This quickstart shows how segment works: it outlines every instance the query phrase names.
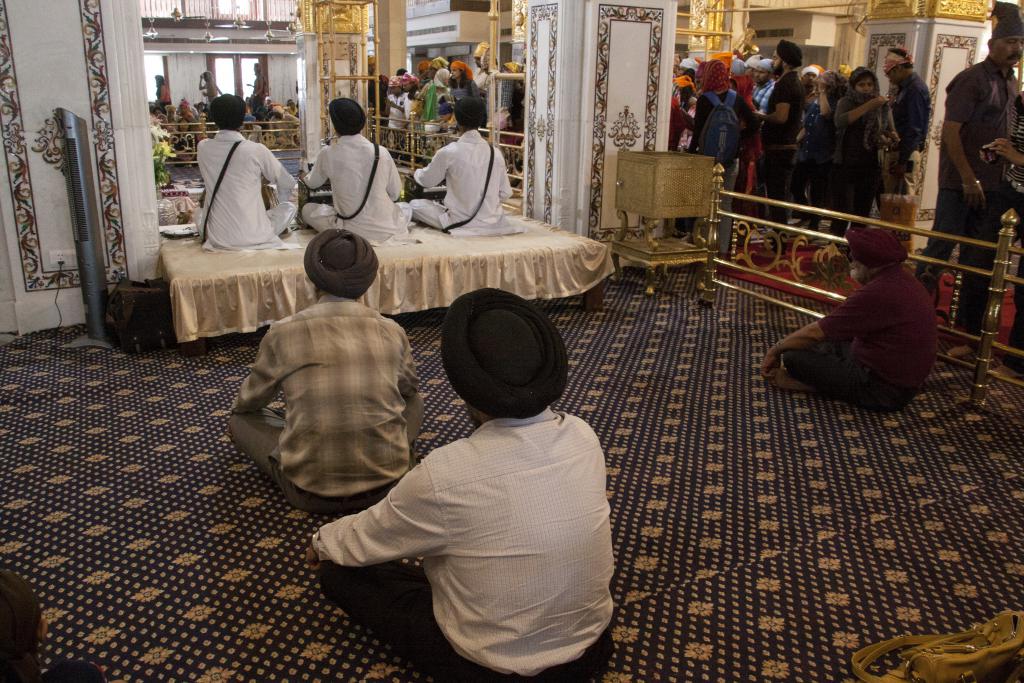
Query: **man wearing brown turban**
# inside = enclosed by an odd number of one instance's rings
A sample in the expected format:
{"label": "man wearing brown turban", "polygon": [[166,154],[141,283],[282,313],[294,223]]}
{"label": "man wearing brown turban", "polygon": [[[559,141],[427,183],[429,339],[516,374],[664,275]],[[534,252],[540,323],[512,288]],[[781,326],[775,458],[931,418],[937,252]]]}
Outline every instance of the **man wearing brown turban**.
{"label": "man wearing brown turban", "polygon": [[[318,303],[273,325],[262,341],[250,374],[241,387],[230,421],[230,431],[236,445],[281,488],[288,502],[298,509],[320,514],[345,513],[363,509],[379,501],[414,463],[411,445],[418,434],[424,412],[409,342],[401,326],[357,301],[375,281],[379,262],[368,241],[346,230],[332,229],[319,233],[307,246],[304,262],[306,274],[321,293]],[[287,411],[285,415],[268,407],[283,390]]]}
{"label": "man wearing brown turban", "polygon": [[[539,676],[539,680],[587,681],[611,654],[609,626],[613,607],[608,585],[614,568],[609,523],[604,456],[596,435],[583,420],[548,407],[561,396],[567,381],[567,353],[557,329],[541,311],[518,296],[496,289],[483,289],[462,296],[451,305],[442,327],[441,356],[447,376],[478,427],[470,436],[434,450],[373,508],[319,528],[307,552],[307,562],[319,568],[323,592],[353,619],[371,628],[375,636],[439,681],[507,680],[504,675]],[[393,561],[423,556],[423,569]]]}
{"label": "man wearing brown turban", "polygon": [[908,258],[905,248],[891,232],[881,229],[853,227],[845,232],[849,244],[851,277],[862,286],[827,316],[794,332],[768,350],[761,366],[762,375],[778,388],[819,393],[871,410],[890,412],[902,409],[919,391],[934,364],[937,348],[937,332],[933,304],[925,289],[901,264]]}

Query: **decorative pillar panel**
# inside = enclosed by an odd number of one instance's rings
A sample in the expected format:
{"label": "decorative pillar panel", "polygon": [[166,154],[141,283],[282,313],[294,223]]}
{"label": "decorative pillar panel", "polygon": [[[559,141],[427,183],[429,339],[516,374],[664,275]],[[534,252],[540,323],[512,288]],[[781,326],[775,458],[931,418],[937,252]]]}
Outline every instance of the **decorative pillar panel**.
{"label": "decorative pillar panel", "polygon": [[615,203],[618,153],[627,150],[665,150],[667,145],[676,8],[676,2],[645,3],[644,7],[626,3],[608,4],[588,3],[583,96],[584,120],[593,122],[584,136],[580,195],[588,209],[585,227],[586,234],[595,239],[608,239],[618,224]]}
{"label": "decorative pillar panel", "polygon": [[[882,69],[888,47],[902,45],[913,55],[916,71],[928,86],[931,97],[931,113],[928,133],[919,168],[915,171],[912,191],[919,197],[918,221],[931,221],[934,217],[938,188],[938,170],[942,123],[944,119],[946,88],[953,77],[977,61],[985,24],[976,20],[954,20],[943,18],[909,18],[873,20],[868,23],[866,64],[878,76],[883,93],[889,89],[889,82]],[[933,3],[933,10],[948,13],[954,8],[948,3]],[[887,12],[896,13],[896,2],[880,7]]]}
{"label": "decorative pillar panel", "polygon": [[530,0],[527,15],[527,95],[525,215],[583,234],[598,238],[617,225],[615,209],[615,162],[621,149],[665,149],[667,144],[672,62],[677,4],[671,0],[650,1],[624,0],[613,5],[593,0]]}
{"label": "decorative pillar panel", "polygon": [[319,152],[324,133],[321,124],[321,110],[323,106],[319,81],[318,53],[316,33],[310,33],[304,23],[303,30],[297,37],[298,57],[297,61],[298,79],[298,100],[302,105],[299,112],[304,153],[303,164],[314,162]]}
{"label": "decorative pillar panel", "polygon": [[[0,180],[0,209],[15,288],[15,307],[18,331],[25,332],[53,326],[58,321],[52,289],[77,289],[79,282],[74,260],[60,269],[51,257],[53,250],[75,251],[64,178],[60,171],[63,140],[52,110],[62,106],[84,118],[89,128],[102,226],[108,283],[128,274],[145,276],[151,274],[158,245],[154,189],[138,7],[125,11],[109,0],[79,0],[69,3],[51,3],[47,12],[39,12],[35,4],[0,0],[0,127],[4,150],[3,176]],[[64,323],[78,323],[85,317],[78,292],[60,298]]]}

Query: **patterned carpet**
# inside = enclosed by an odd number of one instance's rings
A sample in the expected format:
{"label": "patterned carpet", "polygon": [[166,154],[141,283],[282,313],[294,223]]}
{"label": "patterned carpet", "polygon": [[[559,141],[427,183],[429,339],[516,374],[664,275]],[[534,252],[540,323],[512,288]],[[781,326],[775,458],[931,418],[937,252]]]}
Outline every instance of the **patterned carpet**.
{"label": "patterned carpet", "polygon": [[[756,372],[762,349],[803,320],[778,308],[722,291],[714,310],[696,305],[690,272],[674,275],[660,298],[646,298],[636,271],[608,290],[605,313],[585,314],[577,300],[545,303],[571,350],[570,385],[559,406],[592,423],[606,449],[617,571],[614,579],[616,651],[604,681],[845,681],[854,648],[898,633],[958,630],[1006,608],[1024,609],[1024,393],[1011,387],[997,387],[985,412],[961,404],[970,383],[966,372],[940,364],[911,408],[895,416],[868,413],[808,396],[787,396],[765,387]],[[423,680],[423,676],[321,598],[313,576],[300,561],[308,535],[321,520],[289,509],[277,492],[225,439],[226,414],[259,344],[258,333],[215,340],[207,357],[184,358],[172,351],[139,356],[58,348],[75,330],[26,336],[0,349],[0,564],[31,578],[45,602],[52,629],[47,656],[85,657],[104,665],[111,680]],[[470,433],[470,424],[441,371],[438,330],[442,311],[398,317],[412,340],[428,408],[420,452]]]}

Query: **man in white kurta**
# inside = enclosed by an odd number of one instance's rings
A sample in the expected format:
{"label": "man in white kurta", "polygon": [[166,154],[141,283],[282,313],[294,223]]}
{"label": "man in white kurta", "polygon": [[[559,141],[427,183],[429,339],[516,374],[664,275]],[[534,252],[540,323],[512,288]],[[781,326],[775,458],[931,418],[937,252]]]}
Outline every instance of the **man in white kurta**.
{"label": "man in white kurta", "polygon": [[[524,226],[507,220],[500,203],[512,194],[503,156],[500,150],[495,149],[491,167],[490,182],[485,185],[492,148],[480,135],[477,129],[486,119],[486,106],[481,98],[467,97],[456,102],[455,113],[460,135],[458,140],[445,146],[434,155],[429,165],[415,172],[414,179],[420,186],[431,188],[445,183],[447,192],[443,204],[423,199],[416,199],[410,202],[415,220],[431,227],[444,230],[457,237],[490,236],[525,232]],[[469,219],[467,223],[456,228],[451,227]]]}
{"label": "man in white kurta", "polygon": [[[295,216],[296,206],[289,200],[297,182],[267,147],[259,143],[246,140],[239,131],[243,122],[245,111],[244,100],[234,95],[220,95],[210,105],[211,116],[220,129],[214,138],[201,141],[197,150],[199,167],[206,190],[203,210],[197,222],[201,231],[205,225],[204,248],[208,250],[251,250],[300,248],[283,242],[278,236],[288,228]],[[261,192],[262,177],[275,184],[279,205],[267,211],[264,207]],[[236,143],[240,143],[231,158],[219,188],[214,195],[216,185],[231,149]]]}
{"label": "man in white kurta", "polygon": [[[384,500],[364,512],[322,526],[312,538],[306,561],[319,568],[323,592],[353,620],[371,628],[376,637],[439,681],[490,681],[495,674],[543,675],[545,680],[588,680],[612,652],[609,631],[613,608],[609,587],[614,569],[604,457],[597,436],[583,420],[547,407],[565,390],[568,359],[560,336],[547,316],[519,297],[496,289],[484,289],[461,296],[451,305],[442,327],[441,356],[449,380],[479,427],[472,435],[432,451],[394,487]],[[423,569],[392,561],[423,556]]]}
{"label": "man in white kurta", "polygon": [[412,209],[406,204],[396,204],[403,186],[395,164],[387,149],[380,147],[378,165],[368,197],[366,193],[370,182],[374,156],[374,144],[361,134],[365,119],[365,113],[356,101],[346,98],[339,98],[330,103],[329,110],[338,138],[320,152],[310,173],[303,179],[308,187],[315,189],[330,179],[333,199],[332,205],[309,203],[303,207],[302,216],[305,223],[316,230],[345,229],[375,244],[382,244],[390,239],[407,237]]}

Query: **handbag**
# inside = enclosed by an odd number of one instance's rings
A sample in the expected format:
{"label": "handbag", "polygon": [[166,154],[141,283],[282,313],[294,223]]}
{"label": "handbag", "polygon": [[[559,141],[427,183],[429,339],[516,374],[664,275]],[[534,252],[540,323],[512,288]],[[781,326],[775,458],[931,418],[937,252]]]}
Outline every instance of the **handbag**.
{"label": "handbag", "polygon": [[[960,633],[898,637],[868,646],[854,653],[852,660],[852,670],[857,679],[865,683],[1014,683],[1024,672],[1024,612],[1004,611],[990,621]],[[879,676],[868,671],[876,661],[891,653],[898,653],[901,665]]]}
{"label": "handbag", "polygon": [[155,279],[142,282],[123,280],[119,282],[109,296],[107,306],[107,322],[115,331],[121,350],[127,353],[134,353],[172,347],[177,343],[173,323],[169,285],[164,279]]}

